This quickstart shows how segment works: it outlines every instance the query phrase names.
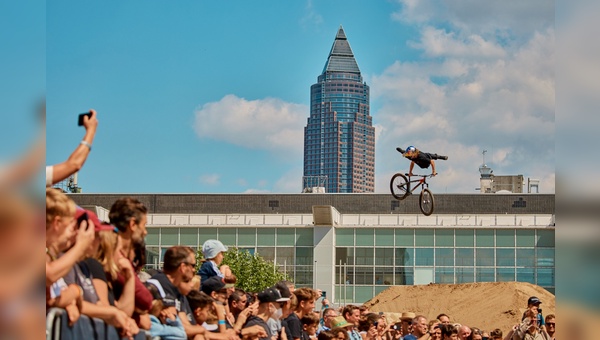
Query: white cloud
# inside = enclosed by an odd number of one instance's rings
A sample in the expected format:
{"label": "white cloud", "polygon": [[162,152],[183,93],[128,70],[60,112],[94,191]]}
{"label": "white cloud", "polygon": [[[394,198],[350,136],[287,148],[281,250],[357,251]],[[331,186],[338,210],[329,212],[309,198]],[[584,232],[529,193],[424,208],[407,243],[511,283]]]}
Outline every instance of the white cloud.
{"label": "white cloud", "polygon": [[410,24],[427,24],[433,22],[448,25],[469,35],[473,33],[497,35],[503,38],[512,38],[526,36],[539,29],[543,30],[554,25],[554,2],[545,0],[513,1],[498,1],[462,0],[443,1],[429,0],[396,0],[400,5],[400,9],[391,15],[392,20]]}
{"label": "white cloud", "polygon": [[205,174],[200,176],[200,183],[207,185],[214,186],[219,185],[221,176],[218,174]]}
{"label": "white cloud", "polygon": [[495,42],[486,40],[479,35],[473,34],[463,38],[458,37],[456,32],[448,32],[443,29],[438,29],[428,26],[422,32],[421,41],[417,43],[413,42],[408,45],[423,50],[429,56],[437,57],[444,56],[466,58],[470,59],[483,57],[494,58],[501,58],[505,56],[505,51]]}
{"label": "white cloud", "polygon": [[288,155],[288,157],[301,157],[303,149],[303,130],[308,114],[308,108],[304,105],[290,103],[274,98],[268,98],[257,100],[247,100],[230,94],[223,97],[220,101],[204,104],[195,111],[194,129],[200,138],[208,138],[222,141],[246,148],[267,150],[276,153]]}

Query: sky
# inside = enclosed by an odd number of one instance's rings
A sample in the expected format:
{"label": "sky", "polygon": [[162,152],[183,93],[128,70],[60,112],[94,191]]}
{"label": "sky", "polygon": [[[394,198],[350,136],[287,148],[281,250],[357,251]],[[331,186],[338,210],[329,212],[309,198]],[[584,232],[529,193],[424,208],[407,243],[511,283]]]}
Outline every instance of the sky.
{"label": "sky", "polygon": [[[339,26],[343,26],[363,76],[371,91],[371,113],[376,130],[375,193],[388,193],[391,175],[407,171],[409,163],[398,154],[394,147],[412,145],[424,151],[448,155],[450,160],[437,162],[438,176],[429,182],[433,193],[475,193],[479,183],[479,167],[483,161],[499,175],[517,175],[540,180],[541,193],[555,193],[555,14],[554,1],[483,1],[469,0],[447,1],[412,0],[340,1],[139,1],[55,1],[45,4],[45,38],[45,69],[45,94],[47,101],[47,165],[65,161],[85,133],[76,123],[77,115],[93,107],[98,112],[99,126],[91,154],[79,175],[79,185],[86,193],[300,193],[303,162],[303,131],[309,115],[310,86],[315,83],[325,64]],[[22,71],[31,75],[41,70]]]}

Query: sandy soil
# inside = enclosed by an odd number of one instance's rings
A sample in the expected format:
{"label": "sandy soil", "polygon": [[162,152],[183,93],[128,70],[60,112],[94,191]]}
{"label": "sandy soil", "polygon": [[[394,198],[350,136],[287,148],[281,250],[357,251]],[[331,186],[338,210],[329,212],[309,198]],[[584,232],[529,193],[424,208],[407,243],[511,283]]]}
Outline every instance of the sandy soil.
{"label": "sandy soil", "polygon": [[527,301],[530,296],[537,296],[542,302],[543,315],[555,314],[555,296],[546,290],[536,285],[519,282],[495,282],[491,283],[451,284],[436,284],[409,286],[392,286],[365,303],[373,312],[384,312],[388,321],[396,322],[402,312],[413,312],[417,315],[421,314],[431,319],[442,313],[449,315],[452,321],[488,331],[499,328],[506,334],[512,326],[520,322],[521,317],[527,306]]}

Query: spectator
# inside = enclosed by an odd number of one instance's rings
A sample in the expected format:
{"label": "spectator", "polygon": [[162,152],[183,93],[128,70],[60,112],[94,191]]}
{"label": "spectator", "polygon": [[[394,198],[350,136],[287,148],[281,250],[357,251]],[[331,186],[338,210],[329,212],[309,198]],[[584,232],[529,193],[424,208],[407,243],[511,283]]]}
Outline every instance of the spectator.
{"label": "spectator", "polygon": [[65,179],[76,172],[79,171],[85,162],[91,150],[98,123],[96,111],[93,109],[89,111],[91,115],[90,117],[85,116],[83,120],[83,125],[86,131],[82,140],[66,161],[55,165],[47,166],[46,169],[46,187],[50,187],[55,184]]}
{"label": "spectator", "polygon": [[226,327],[231,327],[239,334],[242,328],[250,316],[254,314],[258,311],[258,302],[253,303],[252,305],[248,305],[248,296],[242,289],[235,288],[234,292],[226,299],[229,303],[229,319],[226,320],[228,326]]}
{"label": "spectator", "polygon": [[187,336],[180,319],[177,314],[175,297],[170,295],[166,294],[157,280],[150,279],[146,282],[146,286],[153,296],[154,299],[151,308],[149,312],[151,321],[150,335],[153,337],[159,337],[165,340],[186,340]]}
{"label": "spectator", "polygon": [[292,336],[292,339],[287,340],[300,340],[302,336],[302,325],[300,320],[306,315],[312,312],[314,308],[315,304],[315,293],[312,289],[303,287],[295,290],[294,293],[298,302],[298,303],[294,311],[290,314],[286,320]]}
{"label": "spectator", "polygon": [[361,332],[363,340],[382,340],[379,336],[377,331],[377,327],[380,317],[378,314],[370,313],[361,318],[359,322],[358,330]]}
{"label": "spectator", "polygon": [[[136,322],[132,319],[123,311],[111,305],[102,303],[96,291],[93,281],[94,277],[88,263],[96,263],[101,273],[97,273],[105,278],[102,267],[96,260],[90,258],[90,260],[85,259],[77,263],[64,278],[66,284],[76,284],[83,288],[83,297],[81,313],[90,317],[98,318],[115,327],[122,330],[122,336],[131,336],[139,332]],[[75,216],[78,220],[87,217],[86,221],[93,225],[96,233],[104,230],[108,230],[114,233],[112,226],[103,224],[93,212],[77,207]],[[97,250],[98,242],[95,238],[94,241],[87,250],[84,258],[94,255]],[[133,275],[131,270],[129,275]]]}
{"label": "spectator", "polygon": [[[199,325],[204,324],[208,321],[208,316],[210,309],[215,307],[214,300],[204,293],[196,290],[192,290],[187,297],[189,301],[190,307],[193,312],[195,323]],[[219,333],[208,332],[203,336],[198,335],[193,339],[218,340],[224,340],[237,339],[238,337],[249,338],[257,336],[264,337],[266,334],[263,328],[259,326],[249,327],[245,329],[241,329],[241,325],[239,329],[235,328],[231,330],[227,330],[225,334]]]}
{"label": "spectator", "polygon": [[483,332],[481,329],[474,327],[472,328],[471,329],[471,339],[469,340],[482,340],[483,338]]}
{"label": "spectator", "polygon": [[294,312],[298,305],[298,300],[292,292],[290,295],[290,299],[287,303],[282,303],[282,311],[281,326],[285,333],[287,340],[293,339],[290,328],[288,324],[288,321],[290,317]]}
{"label": "spectator", "polygon": [[248,299],[246,294],[243,290],[238,288],[234,288],[234,291],[228,297],[228,304],[230,315],[228,315],[227,322],[233,327],[240,313],[247,308],[248,304]]}
{"label": "spectator", "polygon": [[[323,331],[318,335],[317,339],[320,340],[338,340],[338,336],[334,333],[331,331]],[[346,332],[341,332],[344,333]]]}
{"label": "spectator", "polygon": [[457,340],[458,338],[458,330],[454,325],[450,324],[442,324],[440,328],[441,330],[442,340]]}
{"label": "spectator", "polygon": [[[127,272],[131,266],[124,258],[119,263],[114,255],[117,253],[118,237],[112,225],[105,225],[96,233],[97,245],[94,250],[93,258],[89,258],[84,261],[87,265],[93,277],[92,281],[100,302],[105,305],[118,306],[125,306],[130,307],[121,309],[130,317],[133,312],[133,307],[135,299],[135,284],[132,277],[131,278]],[[115,293],[113,288],[117,283],[117,278],[120,274],[127,278],[115,299]],[[130,284],[128,280],[132,280]]]}
{"label": "spectator", "polygon": [[360,318],[360,310],[358,306],[352,305],[348,305],[342,309],[342,314],[345,319],[349,324],[353,325],[352,329],[348,331],[348,333],[350,340],[362,340],[362,336],[360,334],[357,329]]}
{"label": "spectator", "polygon": [[427,318],[426,317],[422,315],[417,315],[412,321],[412,331],[411,333],[404,336],[404,340],[415,340],[420,338],[427,334],[429,330]]}
{"label": "spectator", "polygon": [[208,295],[221,305],[224,306],[227,304],[228,294],[228,286],[223,279],[217,276],[213,276],[203,282],[201,286],[201,291]]}
{"label": "spectator", "polygon": [[411,312],[403,312],[401,315],[400,319],[401,325],[401,332],[403,337],[411,333],[412,331],[412,320],[416,317],[415,313]]}
{"label": "spectator", "polygon": [[545,319],[545,327],[544,329],[547,335],[547,339],[554,340],[555,338],[556,327],[555,324],[555,319],[556,319],[554,314],[548,314]]}
{"label": "spectator", "polygon": [[383,314],[382,312],[378,313],[379,317],[378,323],[376,326],[378,335],[381,339],[385,340],[389,340],[390,333],[389,332],[389,327],[388,327],[386,318]]}
{"label": "spectator", "polygon": [[[46,307],[60,307],[66,309],[71,324],[77,321],[81,312],[84,292],[82,288],[76,284],[67,285],[63,278],[84,254],[93,241],[94,231],[94,226],[85,221],[78,225],[75,217],[76,207],[74,202],[57,189],[46,188]],[[69,249],[62,257],[58,257],[65,249]],[[75,245],[71,243],[75,234]]]}
{"label": "spectator", "polygon": [[368,306],[362,305],[359,308],[360,313],[360,317],[363,318],[368,314],[370,313]]}
{"label": "spectator", "polygon": [[534,296],[533,296],[528,299],[527,305],[528,303],[527,309],[523,314],[521,321],[523,321],[525,318],[528,310],[535,310],[536,317],[538,324],[538,326],[543,326],[544,324],[544,320],[540,312],[541,312],[540,304],[542,303],[540,299]]}
{"label": "spectator", "polygon": [[[134,244],[138,243],[142,244],[147,233],[146,227],[147,217],[147,209],[141,202],[136,199],[128,197],[117,199],[113,204],[109,212],[109,217],[110,221],[118,230],[119,247],[115,253],[115,260],[122,264],[122,257],[131,263],[131,256],[134,252]],[[140,280],[137,275],[134,275],[134,298],[135,304],[128,304],[126,308],[134,309],[136,316],[145,313],[151,308],[152,300],[152,296],[148,290]],[[121,295],[121,291],[125,286],[125,278],[121,275],[117,275],[117,279],[113,283],[113,290],[117,299]]]}
{"label": "spectator", "polygon": [[318,334],[323,331],[329,331],[332,329],[331,322],[334,318],[338,316],[336,310],[333,308],[327,308],[323,310],[323,319],[322,317],[323,322],[320,326],[317,332],[317,334]]}
{"label": "spectator", "polygon": [[539,331],[537,319],[537,307],[534,303],[525,313],[525,317],[520,325],[515,328],[512,337],[513,340],[544,340],[544,337]]}
{"label": "spectator", "polygon": [[[341,327],[334,327],[333,329],[332,327],[331,333],[335,334],[337,336],[333,339],[342,340],[349,340],[349,336],[347,330]],[[340,318],[345,322],[347,323],[343,317],[337,317]]]}
{"label": "spectator", "polygon": [[[228,266],[218,267],[221,265],[224,255],[222,254],[229,249],[223,245],[219,240],[210,239],[205,241],[202,247],[203,256],[206,261],[202,264],[200,269],[198,273],[201,277],[202,282],[213,276],[218,276],[222,279],[231,274],[231,272]],[[227,273],[223,273],[223,271]]]}
{"label": "spectator", "polygon": [[201,277],[198,275],[194,275],[191,281],[192,289],[193,290],[195,290],[200,291],[201,283]]}
{"label": "spectator", "polygon": [[166,294],[174,296],[176,300],[176,309],[180,318],[187,336],[193,338],[197,335],[205,336],[206,330],[203,326],[197,325],[190,306],[185,296],[179,290],[178,286],[183,281],[190,280],[194,276],[196,259],[194,251],[191,248],[183,246],[174,246],[167,249],[164,255],[163,264],[163,272],[155,274],[152,278],[159,282]]}
{"label": "spectator", "polygon": [[436,318],[442,324],[448,324],[450,323],[450,319],[448,315],[444,313],[440,313]]}
{"label": "spectator", "polygon": [[470,340],[471,333],[471,329],[467,326],[465,325],[461,325],[458,329],[458,338],[461,340]]}
{"label": "spectator", "polygon": [[[282,320],[284,316],[284,309],[289,309],[289,301],[291,294],[288,287],[284,281],[278,281],[273,288],[277,289],[282,297],[288,299],[280,301],[281,309],[277,311],[274,316],[268,319],[267,322],[271,330],[271,332],[276,339],[278,339],[281,337],[282,325]],[[289,316],[289,310],[285,315],[285,317]]]}
{"label": "spectator", "polygon": [[301,320],[302,325],[303,329],[302,336],[302,340],[316,339],[317,335],[316,333],[319,323],[319,317],[312,313],[308,313],[308,314],[303,316]]}
{"label": "spectator", "polygon": [[245,328],[256,325],[258,325],[264,329],[264,336],[259,336],[259,340],[271,340],[273,335],[267,323],[267,320],[272,317],[281,306],[280,305],[282,301],[286,301],[287,298],[283,298],[277,289],[271,287],[266,289],[258,294],[258,298],[259,302],[257,315],[250,316],[244,327]]}
{"label": "spectator", "polygon": [[442,324],[439,319],[435,319],[430,321],[428,325],[429,327],[429,338],[433,340],[441,340],[441,332],[440,325],[442,325]]}
{"label": "spectator", "polygon": [[490,332],[490,336],[491,340],[502,340],[503,338],[503,331],[497,328]]}

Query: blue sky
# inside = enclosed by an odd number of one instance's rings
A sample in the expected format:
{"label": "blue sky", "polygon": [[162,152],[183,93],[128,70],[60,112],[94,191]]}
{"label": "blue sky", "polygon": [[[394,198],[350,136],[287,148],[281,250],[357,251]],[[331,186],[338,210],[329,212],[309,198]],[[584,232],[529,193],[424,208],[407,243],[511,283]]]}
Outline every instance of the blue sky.
{"label": "blue sky", "polygon": [[450,160],[438,165],[439,176],[430,185],[434,192],[476,192],[483,149],[487,149],[486,161],[497,174],[517,174],[541,179],[541,192],[554,192],[554,6],[549,1],[495,2],[483,6],[477,1],[261,1],[257,2],[161,1],[54,1],[46,4],[45,37],[47,120],[47,164],[64,161],[84,134],[76,125],[76,115],[90,108],[97,109],[100,123],[92,152],[78,179],[84,192],[114,192],[231,193],[258,192],[299,193],[302,173],[302,132],[308,116],[309,89],[321,72],[339,26],[343,26],[367,84],[371,87],[371,111],[376,129],[376,192],[386,193],[388,180],[394,172],[407,170],[409,164],[393,150],[398,145],[413,144],[426,151],[448,154]]}

